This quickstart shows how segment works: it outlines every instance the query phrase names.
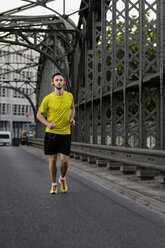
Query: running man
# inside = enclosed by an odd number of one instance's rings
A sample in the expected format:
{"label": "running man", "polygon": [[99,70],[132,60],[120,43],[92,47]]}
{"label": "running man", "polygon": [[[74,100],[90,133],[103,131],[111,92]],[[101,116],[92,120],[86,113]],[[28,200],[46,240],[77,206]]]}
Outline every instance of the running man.
{"label": "running man", "polygon": [[[68,188],[65,177],[68,167],[68,163],[70,151],[71,143],[71,126],[75,126],[75,122],[74,118],[75,116],[74,99],[72,94],[64,90],[64,78],[61,73],[57,73],[52,76],[52,84],[54,87],[54,91],[45,97],[42,102],[37,113],[37,118],[40,122],[46,126],[46,130],[44,144],[44,153],[49,156],[49,170],[52,182],[52,186],[50,192],[52,194],[57,194],[57,183],[56,179],[57,173],[57,169],[56,165],[57,161],[57,153],[61,154],[60,155],[60,163],[61,175],[59,179],[59,183],[62,184],[60,188],[62,192],[66,192]],[[44,116],[45,112],[47,115],[47,120]]]}

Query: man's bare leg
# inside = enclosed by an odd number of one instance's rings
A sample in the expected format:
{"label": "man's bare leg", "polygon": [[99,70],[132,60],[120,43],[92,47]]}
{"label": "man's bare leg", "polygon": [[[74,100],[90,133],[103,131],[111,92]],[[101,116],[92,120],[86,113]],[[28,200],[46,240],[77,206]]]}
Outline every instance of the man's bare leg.
{"label": "man's bare leg", "polygon": [[61,191],[63,192],[67,192],[68,188],[66,183],[65,176],[68,168],[68,164],[69,156],[63,155],[65,154],[60,154],[60,163],[61,175],[59,179],[59,181],[61,185]]}
{"label": "man's bare leg", "polygon": [[56,165],[57,159],[57,154],[52,154],[54,155],[49,155],[49,170],[52,182],[52,183],[56,183],[57,169]]}
{"label": "man's bare leg", "polygon": [[65,155],[61,153],[60,154],[60,162],[61,176],[63,179],[65,176],[68,168],[68,164],[69,156]]}

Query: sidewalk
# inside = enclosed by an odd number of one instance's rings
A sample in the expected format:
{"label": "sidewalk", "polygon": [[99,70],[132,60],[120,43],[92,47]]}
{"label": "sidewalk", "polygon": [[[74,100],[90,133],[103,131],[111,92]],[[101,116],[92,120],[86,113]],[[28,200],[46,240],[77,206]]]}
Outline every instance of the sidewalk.
{"label": "sidewalk", "polygon": [[[157,210],[162,213],[165,213],[165,188],[160,188],[157,182],[157,178],[154,180],[140,181],[136,175],[124,175],[119,171],[112,171],[105,167],[99,167],[95,164],[90,164],[87,162],[83,162],[80,160],[70,158],[69,163],[69,170],[73,172],[89,178],[94,181],[110,189],[112,189],[120,193],[125,195],[130,198],[142,203],[143,204],[148,206],[153,209]],[[47,160],[48,160],[48,156],[44,155],[42,149],[36,147],[28,146],[22,146],[19,148],[27,151],[39,156]]]}

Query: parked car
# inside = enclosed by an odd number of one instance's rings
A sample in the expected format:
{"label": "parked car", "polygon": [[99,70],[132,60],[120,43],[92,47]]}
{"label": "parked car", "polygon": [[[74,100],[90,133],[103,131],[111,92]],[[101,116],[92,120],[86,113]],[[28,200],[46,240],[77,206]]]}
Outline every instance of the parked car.
{"label": "parked car", "polygon": [[28,144],[28,138],[33,137],[35,137],[36,133],[36,124],[34,123],[30,123],[32,124],[23,124],[23,126],[21,134],[21,145]]}
{"label": "parked car", "polygon": [[4,145],[2,146],[8,145],[8,146],[12,145],[11,133],[8,131],[0,131],[0,145]]}

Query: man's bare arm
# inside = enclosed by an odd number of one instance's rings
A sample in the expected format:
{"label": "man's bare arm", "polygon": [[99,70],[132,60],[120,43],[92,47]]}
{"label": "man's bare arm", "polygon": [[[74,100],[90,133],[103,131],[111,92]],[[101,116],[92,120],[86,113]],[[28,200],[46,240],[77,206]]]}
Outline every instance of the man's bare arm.
{"label": "man's bare arm", "polygon": [[43,114],[40,110],[38,110],[37,115],[37,119],[43,124],[50,129],[52,129],[57,125],[54,123],[49,123],[45,118]]}
{"label": "man's bare arm", "polygon": [[75,114],[75,108],[74,107],[70,109],[70,124],[73,126],[75,126],[75,118],[74,120]]}

